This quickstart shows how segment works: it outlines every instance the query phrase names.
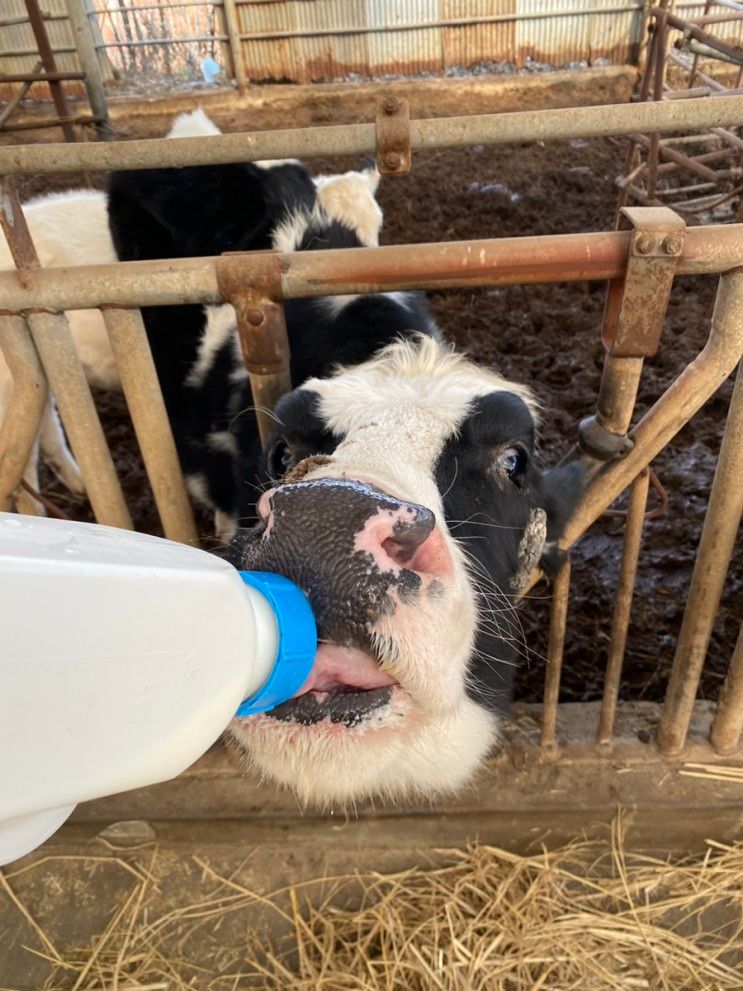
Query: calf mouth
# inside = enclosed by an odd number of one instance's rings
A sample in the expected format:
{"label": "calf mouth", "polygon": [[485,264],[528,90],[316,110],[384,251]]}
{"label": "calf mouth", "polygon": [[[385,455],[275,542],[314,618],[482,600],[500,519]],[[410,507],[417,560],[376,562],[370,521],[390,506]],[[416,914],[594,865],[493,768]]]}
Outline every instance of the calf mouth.
{"label": "calf mouth", "polygon": [[380,717],[392,701],[393,696],[404,692],[398,682],[382,668],[382,662],[367,651],[332,643],[320,643],[313,667],[307,680],[294,697],[263,714],[270,719],[306,726],[328,723],[353,729],[367,723],[373,717]]}

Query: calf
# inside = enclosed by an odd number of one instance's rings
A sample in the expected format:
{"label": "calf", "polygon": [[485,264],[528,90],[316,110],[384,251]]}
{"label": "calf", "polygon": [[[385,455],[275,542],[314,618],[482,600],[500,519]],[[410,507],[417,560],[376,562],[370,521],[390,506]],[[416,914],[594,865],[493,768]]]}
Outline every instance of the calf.
{"label": "calf", "polygon": [[521,649],[515,599],[535,564],[551,562],[555,543],[581,491],[580,468],[574,464],[542,471],[535,455],[535,403],[530,391],[466,360],[429,336],[394,342],[353,367],[310,379],[278,403],[276,432],[263,454],[273,484],[259,497],[257,526],[237,531],[228,556],[240,568],[281,572],[304,588],[316,614],[320,643],[312,672],[298,696],[263,715],[234,719],[229,732],[251,767],[316,805],[344,805],[370,796],[396,800],[415,794],[428,797],[458,788],[471,777],[498,737],[499,715],[507,706]]}

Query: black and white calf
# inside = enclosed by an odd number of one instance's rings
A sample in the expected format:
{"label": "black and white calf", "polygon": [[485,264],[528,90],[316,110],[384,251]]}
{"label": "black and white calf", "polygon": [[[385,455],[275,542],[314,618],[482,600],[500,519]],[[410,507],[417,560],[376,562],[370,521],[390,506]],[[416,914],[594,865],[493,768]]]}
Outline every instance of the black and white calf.
{"label": "black and white calf", "polygon": [[298,696],[266,714],[233,721],[230,731],[252,769],[293,789],[303,800],[320,805],[340,805],[367,797],[431,796],[457,788],[470,778],[498,737],[499,713],[507,707],[520,652],[514,599],[534,565],[547,560],[581,489],[580,468],[574,464],[542,472],[534,459],[535,407],[530,391],[468,361],[430,337],[421,336],[392,344],[353,367],[309,380],[277,404],[277,432],[264,454],[275,483],[258,500],[259,523],[251,530],[238,530],[229,554],[237,567],[281,572],[304,588],[314,608],[321,642],[310,677]]}

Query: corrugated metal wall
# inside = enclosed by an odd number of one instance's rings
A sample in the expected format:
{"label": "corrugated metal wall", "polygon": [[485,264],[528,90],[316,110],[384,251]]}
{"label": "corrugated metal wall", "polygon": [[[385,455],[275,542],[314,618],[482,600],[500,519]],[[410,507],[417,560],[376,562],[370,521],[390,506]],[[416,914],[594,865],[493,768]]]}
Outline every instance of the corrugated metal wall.
{"label": "corrugated metal wall", "polygon": [[246,66],[251,79],[282,79],[305,82],[344,77],[355,72],[367,77],[422,72],[442,73],[482,62],[510,62],[519,68],[529,60],[555,65],[602,58],[617,62],[636,60],[642,33],[644,0],[237,0]]}
{"label": "corrugated metal wall", "polygon": [[[519,68],[530,62],[558,66],[603,58],[615,63],[637,62],[644,39],[645,10],[654,0],[236,0],[245,65],[250,80],[308,82],[351,77],[453,73],[480,63],[509,62]],[[217,31],[223,32],[221,0],[161,0],[168,9],[168,35],[179,40],[169,47],[164,63],[179,62],[179,45],[203,39],[192,39],[194,10],[217,8]],[[0,26],[0,70],[9,72],[30,71],[36,60],[34,39],[29,24]],[[104,62],[107,51],[118,66],[128,48],[126,38],[111,40],[111,21],[124,0],[85,0],[99,14],[91,20]],[[43,0],[43,10],[54,18],[46,23],[61,68],[77,68],[71,33],[64,14],[64,0]],[[24,0],[0,0],[1,20],[25,16]],[[704,0],[677,0],[673,7],[678,14],[692,16],[704,13]],[[743,22],[715,25],[714,33],[723,38],[739,38]],[[127,0],[126,18],[134,17],[138,5],[152,5],[152,0]],[[148,32],[144,20],[137,23],[138,45]],[[0,83],[0,99],[9,97],[8,87]],[[104,64],[104,73],[111,78],[111,65]],[[228,64],[227,51],[223,49],[223,64]]]}

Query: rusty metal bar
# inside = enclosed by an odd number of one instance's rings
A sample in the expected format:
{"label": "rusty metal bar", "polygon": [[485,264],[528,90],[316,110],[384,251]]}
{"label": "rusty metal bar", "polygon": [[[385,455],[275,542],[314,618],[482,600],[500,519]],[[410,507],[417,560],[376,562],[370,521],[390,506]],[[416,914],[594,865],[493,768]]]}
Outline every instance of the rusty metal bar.
{"label": "rusty metal bar", "polygon": [[[399,290],[452,288],[544,282],[602,280],[622,277],[625,273],[631,235],[626,231],[597,233],[539,236],[442,243],[279,254],[252,252],[233,255],[244,286],[250,288],[269,257],[281,268],[281,295],[283,299]],[[218,258],[188,258],[69,268],[41,269],[30,274],[28,287],[20,286],[16,272],[0,272],[0,307],[15,313],[34,306],[57,311],[94,308],[107,304],[122,307],[223,302],[217,279]],[[724,272],[743,265],[743,225],[730,224],[689,228],[677,265],[676,274],[707,274]],[[85,147],[109,149],[110,145],[90,144]]]}
{"label": "rusty metal bar", "polygon": [[[50,74],[57,74],[57,68],[54,53],[48,39],[43,17],[37,0],[24,0],[40,57],[43,62],[45,71]],[[50,79],[49,84],[53,101],[55,106],[58,118],[63,122],[70,116],[62,83],[57,79]],[[68,123],[61,123],[62,128],[66,141],[75,143],[76,138],[73,126]]]}
{"label": "rusty metal bar", "polygon": [[102,312],[110,342],[115,355],[123,389],[141,452],[165,534],[170,539],[197,546],[198,535],[166,409],[141,314],[138,310],[103,308]]}
{"label": "rusty metal bar", "polygon": [[716,752],[724,756],[737,751],[743,726],[743,624],[742,624],[723,688],[721,692],[710,736],[710,740]]}
{"label": "rusty metal bar", "polygon": [[82,81],[85,77],[85,73],[76,71],[47,73],[38,72],[43,63],[39,62],[38,67],[30,73],[11,73],[13,74],[0,73],[0,83],[28,82],[29,83],[40,82],[63,81]]}
{"label": "rusty metal bar", "polygon": [[26,121],[17,124],[7,125],[3,128],[5,132],[15,132],[31,130],[50,129],[59,127],[65,124],[84,126],[96,123],[96,118],[90,115],[80,115],[76,116],[71,116],[63,119],[55,118],[49,118],[38,121]]}
{"label": "rusty metal bar", "polygon": [[96,120],[96,132],[99,140],[111,141],[114,137],[109,120],[107,103],[99,59],[92,38],[87,10],[83,0],[66,0],[66,8],[77,51],[78,59],[84,72],[83,76],[89,105]]}
{"label": "rusty metal bar", "polygon": [[[25,314],[51,390],[54,394],[70,443],[83,475],[91,505],[99,522],[131,530],[132,524],[84,371],[79,359],[66,317],[60,312],[45,312],[30,300]],[[0,223],[18,271],[14,275],[20,285],[31,285],[35,273],[40,271],[38,257],[17,195],[6,180],[0,180]]]}
{"label": "rusty metal bar", "polygon": [[280,257],[271,253],[261,253],[251,280],[245,278],[240,253],[228,253],[217,259],[217,276],[220,293],[223,299],[231,303],[235,310],[243,358],[248,372],[261,442],[265,443],[271,432],[273,424],[272,411],[278,399],[292,388],[290,369],[290,350],[282,305],[278,301],[282,296]]}
{"label": "rusty metal bar", "polygon": [[602,332],[602,339],[607,351],[604,364],[596,414],[581,421],[578,428],[580,444],[586,458],[602,461],[625,456],[633,445],[627,436],[639,386],[644,359],[655,354],[658,347],[677,263],[684,246],[686,231],[683,219],[667,208],[623,207],[618,218],[619,227],[631,225],[632,229],[627,267],[622,279],[611,280],[608,285]]}
{"label": "rusty metal bar", "polygon": [[[658,149],[660,156],[674,163],[684,170],[697,175],[709,181],[717,180],[716,173],[711,169],[691,158],[660,142]],[[651,149],[651,139],[644,135],[637,134],[632,136],[635,141],[646,149]]]}
{"label": "rusty metal bar", "polygon": [[540,746],[543,750],[554,751],[557,746],[556,734],[560,681],[563,658],[569,596],[571,568],[569,558],[561,567],[554,579],[546,666]]}
{"label": "rusty metal bar", "polygon": [[675,15],[666,12],[654,6],[651,10],[651,14],[656,15],[662,13],[665,17],[669,26],[682,31],[687,38],[691,38],[714,49],[739,64],[743,61],[743,47],[729,45],[712,35],[702,30],[698,26]]}
{"label": "rusty metal bar", "polygon": [[31,331],[74,454],[82,473],[87,493],[97,521],[104,524],[125,529],[132,529],[133,525],[113,463],[84,371],[80,362],[67,319],[63,313],[28,312],[27,317]]}
{"label": "rusty metal bar", "polygon": [[[0,130],[2,130],[3,126],[12,115],[25,97],[32,85],[32,81],[24,80],[21,88],[12,98],[0,114]],[[41,66],[42,64],[39,60],[34,68],[35,73]],[[0,76],[0,82],[6,80]]]}
{"label": "rusty metal bar", "polygon": [[[743,356],[743,268],[725,275],[720,281],[709,338],[701,353],[668,388],[630,433],[633,446],[624,458],[604,464],[594,463],[589,471],[589,483],[579,505],[566,526],[560,547],[569,549],[710,398],[732,373]],[[539,579],[540,573],[536,570],[521,594],[526,594]]]}
{"label": "rusty metal bar", "polygon": [[649,488],[649,472],[645,468],[631,486],[626,521],[621,564],[616,596],[600,717],[596,740],[600,745],[608,745],[612,742],[623,660],[626,648],[628,630]]}
{"label": "rusty metal bar", "polygon": [[[331,155],[375,154],[376,146],[374,123],[355,124],[219,135],[208,138],[184,138],[176,142],[165,139],[135,140],[115,144],[43,145],[8,146],[0,148],[0,175],[33,172],[97,171],[237,162],[294,157],[306,158]],[[592,137],[656,131],[669,132],[739,125],[743,115],[743,96],[731,96],[724,100],[699,99],[653,102],[412,120],[410,127],[411,149],[459,147],[480,143],[494,145],[518,142],[562,140],[569,137]]]}
{"label": "rusty metal bar", "polygon": [[[683,620],[679,634],[664,707],[658,730],[658,746],[663,754],[672,755],[679,753],[684,747],[694,701],[736,536],[743,512],[743,372],[740,366],[738,371],[693,572]],[[743,313],[732,318],[743,324]]]}
{"label": "rusty metal bar", "polygon": [[[653,100],[659,103],[662,99],[663,89],[665,76],[666,54],[668,39],[668,29],[667,14],[664,3],[657,15],[655,29],[657,40],[655,55],[653,86]],[[657,175],[659,152],[659,144],[660,136],[658,131],[654,130],[649,137],[648,164],[648,198],[653,199]]]}
{"label": "rusty metal bar", "polygon": [[13,392],[0,425],[0,511],[10,510],[13,506],[13,494],[20,483],[33,450],[47,403],[48,391],[46,378],[25,320],[22,316],[0,314],[0,348],[13,378]]}

